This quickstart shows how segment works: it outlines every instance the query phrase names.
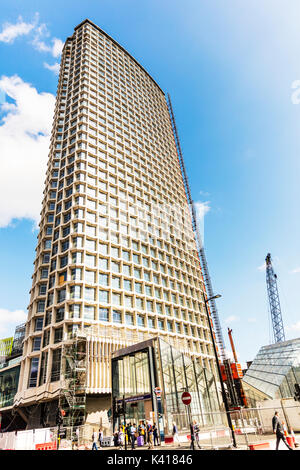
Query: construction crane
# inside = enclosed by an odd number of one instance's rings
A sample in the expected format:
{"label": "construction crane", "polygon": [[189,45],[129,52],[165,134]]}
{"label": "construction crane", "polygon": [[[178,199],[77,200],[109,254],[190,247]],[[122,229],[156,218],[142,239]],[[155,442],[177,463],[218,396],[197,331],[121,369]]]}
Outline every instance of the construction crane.
{"label": "construction crane", "polygon": [[[234,408],[246,405],[246,400],[241,397],[240,389],[238,381],[242,373],[240,365],[232,364],[230,360],[227,356],[220,322],[216,304],[214,298],[214,294],[210,277],[205,253],[197,221],[195,205],[192,198],[185,167],[172,105],[169,93],[168,95],[168,106],[171,123],[180,167],[183,178],[184,186],[187,199],[189,205],[192,224],[200,266],[202,271],[205,289],[209,298],[209,305],[218,353],[222,378],[222,380],[226,385],[227,390],[226,395],[230,408]],[[239,372],[237,366],[239,366]]]}
{"label": "construction crane", "polygon": [[170,96],[168,93],[168,106],[171,123],[180,167],[182,175],[187,199],[190,209],[192,223],[200,265],[202,269],[203,278],[208,297],[211,299],[209,302],[210,311],[213,323],[219,357],[221,361],[225,361],[226,357],[224,342],[219,317],[215,300],[213,299],[214,295],[211,280],[209,273],[204,249],[198,226],[194,202],[192,198],[185,167],[176,124]]}
{"label": "construction crane", "polygon": [[265,260],[266,262],[266,277],[267,289],[269,301],[271,316],[272,323],[274,336],[274,342],[276,343],[285,341],[285,335],[283,323],[280,303],[278,290],[277,283],[277,276],[274,271],[272,264],[271,255],[272,254],[268,253]]}
{"label": "construction crane", "polygon": [[228,328],[228,334],[230,342],[233,355],[234,362],[231,363],[231,367],[232,375],[234,383],[236,395],[237,395],[237,399],[241,406],[243,406],[247,407],[247,400],[244,391],[242,383],[243,372],[242,371],[241,365],[239,364],[234,344],[232,334],[232,329]]}

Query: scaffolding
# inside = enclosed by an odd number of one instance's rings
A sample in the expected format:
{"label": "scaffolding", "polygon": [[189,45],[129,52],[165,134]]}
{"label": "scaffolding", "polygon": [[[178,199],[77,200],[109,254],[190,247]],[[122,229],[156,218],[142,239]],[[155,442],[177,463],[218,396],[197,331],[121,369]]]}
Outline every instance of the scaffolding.
{"label": "scaffolding", "polygon": [[87,356],[86,352],[87,348],[87,341],[85,332],[77,331],[64,342],[62,352],[61,385],[59,399],[59,409],[62,419],[62,426],[71,428],[71,436],[73,440],[76,437],[75,428],[84,424],[86,413],[86,382]]}

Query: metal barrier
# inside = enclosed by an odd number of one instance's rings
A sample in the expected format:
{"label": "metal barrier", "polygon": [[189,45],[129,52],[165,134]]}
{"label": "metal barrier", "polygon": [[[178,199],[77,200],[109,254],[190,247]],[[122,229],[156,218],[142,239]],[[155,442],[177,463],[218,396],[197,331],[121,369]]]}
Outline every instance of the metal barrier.
{"label": "metal barrier", "polygon": [[[275,411],[279,411],[279,417],[286,424],[291,440],[300,442],[300,434],[295,438],[292,432],[292,428],[299,425],[294,431],[300,431],[300,409],[298,405],[283,407],[268,407],[266,402],[263,407],[255,408],[247,408],[231,411],[230,415],[234,431],[237,449],[266,448],[274,449],[276,439],[272,431],[272,421]],[[195,449],[226,449],[233,446],[232,432],[229,427],[226,412],[217,412],[213,413],[204,413],[192,416],[192,422],[198,429],[195,441]],[[57,441],[57,428],[41,428],[33,430],[0,433],[0,450],[32,450],[45,447],[55,450]],[[83,426],[62,428],[58,444],[60,449],[76,449],[83,450],[92,448],[92,436],[94,431],[98,432],[98,426],[86,422]],[[190,422],[187,413],[172,413],[168,415],[168,423],[176,423],[179,434],[179,441],[183,448],[190,446]],[[104,436],[103,446],[108,447],[113,445],[111,436]],[[166,441],[165,446],[177,447],[177,443],[171,438]],[[165,429],[165,435],[171,437],[172,429]]]}
{"label": "metal barrier", "polygon": [[[234,433],[237,448],[242,449],[259,448],[275,448],[275,438],[272,427],[272,421],[275,411],[279,412],[280,419],[284,422],[290,438],[300,444],[300,436],[295,438],[294,431],[300,431],[300,409],[299,405],[280,407],[268,407],[266,402],[263,407],[255,408],[242,408],[238,410],[230,411],[230,415]],[[195,446],[196,450],[199,445],[203,449],[220,449],[233,447],[233,442],[232,433],[228,425],[228,421],[226,412],[215,412],[192,416],[192,423],[197,425],[199,431],[196,435]],[[190,423],[187,413],[183,414],[171,414],[172,422],[176,423],[179,433],[180,443],[189,442],[190,436]]]}

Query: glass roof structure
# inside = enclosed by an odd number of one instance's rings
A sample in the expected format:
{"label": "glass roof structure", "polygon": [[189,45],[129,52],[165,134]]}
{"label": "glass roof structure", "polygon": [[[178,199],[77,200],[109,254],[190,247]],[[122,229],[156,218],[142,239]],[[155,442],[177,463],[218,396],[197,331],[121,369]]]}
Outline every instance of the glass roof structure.
{"label": "glass roof structure", "polygon": [[299,338],[262,347],[244,376],[243,381],[245,385],[249,385],[267,396],[266,398],[280,398],[293,397],[295,392],[295,383],[300,383],[300,338]]}

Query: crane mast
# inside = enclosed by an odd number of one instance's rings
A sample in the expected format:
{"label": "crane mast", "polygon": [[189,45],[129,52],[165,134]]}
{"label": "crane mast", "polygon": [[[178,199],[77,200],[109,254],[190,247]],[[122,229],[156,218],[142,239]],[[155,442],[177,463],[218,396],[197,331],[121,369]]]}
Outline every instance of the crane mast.
{"label": "crane mast", "polygon": [[269,301],[271,316],[272,323],[275,343],[281,342],[285,341],[285,335],[283,323],[280,303],[278,290],[277,283],[277,276],[274,271],[272,264],[271,255],[272,254],[268,253],[265,260],[266,262],[266,277],[267,289]]}
{"label": "crane mast", "polygon": [[[190,209],[192,223],[198,254],[200,264],[202,271],[204,282],[208,297],[211,298],[214,296],[211,280],[209,273],[204,249],[198,226],[195,207],[191,194],[183,158],[173,110],[169,93],[168,95],[168,106],[174,137],[179,163],[182,174],[187,199]],[[215,333],[219,356],[222,361],[226,359],[225,347],[222,332],[222,330],[215,300],[211,299],[209,302],[210,311],[213,323],[213,327]]]}

